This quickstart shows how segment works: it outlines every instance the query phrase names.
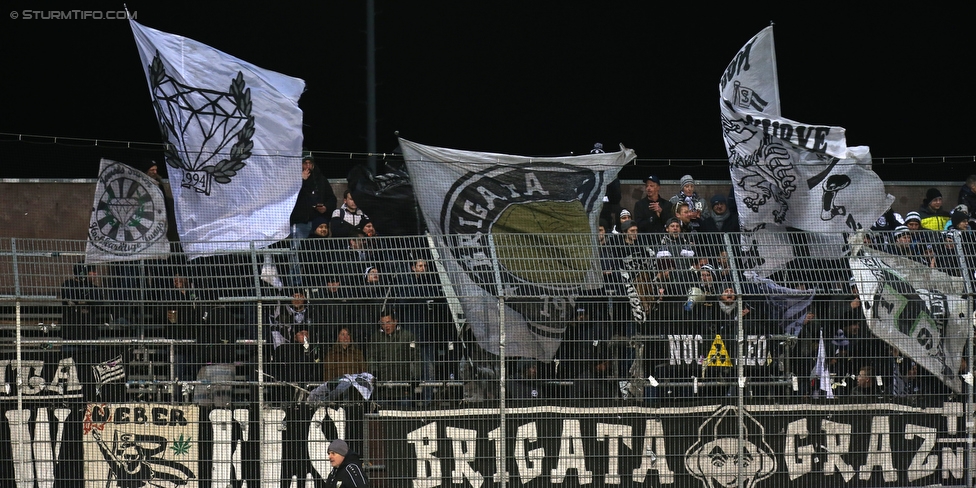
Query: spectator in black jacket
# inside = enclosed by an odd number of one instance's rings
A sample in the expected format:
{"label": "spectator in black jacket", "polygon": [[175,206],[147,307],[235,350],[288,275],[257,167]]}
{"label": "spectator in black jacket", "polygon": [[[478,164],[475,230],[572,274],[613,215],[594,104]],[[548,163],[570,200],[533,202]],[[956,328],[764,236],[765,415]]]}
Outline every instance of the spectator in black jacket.
{"label": "spectator in black jacket", "polygon": [[344,440],[336,439],[329,444],[328,451],[329,461],[333,469],[330,473],[325,485],[328,488],[360,488],[368,486],[368,481],[362,467],[361,461],[358,455],[350,450],[348,445]]}
{"label": "spectator in black jacket", "polygon": [[645,184],[645,197],[637,201],[634,207],[632,214],[633,221],[637,224],[638,228],[641,233],[661,233],[665,231],[665,223],[673,216],[672,205],[669,200],[661,197],[659,193],[660,189],[660,179],[654,175],[646,177]]}
{"label": "spectator in black jacket", "polygon": [[958,197],[957,205],[965,205],[971,214],[976,208],[976,173],[968,176],[964,184],[960,187]]}
{"label": "spectator in black jacket", "polygon": [[313,230],[311,222],[318,216],[330,216],[336,208],[336,196],[327,178],[316,168],[313,156],[309,152],[304,155],[302,162],[302,185],[290,218],[293,239],[305,239]]}
{"label": "spectator in black jacket", "polygon": [[740,231],[738,215],[729,208],[727,197],[721,194],[716,194],[710,198],[711,215],[703,219],[699,232],[720,232],[727,233]]}

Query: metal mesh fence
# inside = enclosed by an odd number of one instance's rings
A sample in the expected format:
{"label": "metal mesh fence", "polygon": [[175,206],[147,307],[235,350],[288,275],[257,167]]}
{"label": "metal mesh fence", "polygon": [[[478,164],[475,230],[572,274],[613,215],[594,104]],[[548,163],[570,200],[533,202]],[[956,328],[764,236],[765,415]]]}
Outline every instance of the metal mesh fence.
{"label": "metal mesh fence", "polygon": [[973,240],[968,234],[918,231],[907,240],[886,234],[606,234],[494,235],[475,245],[464,236],[310,238],[292,241],[247,243],[248,251],[188,259],[178,251],[134,262],[85,263],[85,241],[0,239],[0,403],[6,428],[0,429],[0,485],[14,486],[320,486],[330,471],[328,444],[341,437],[363,461],[372,486],[972,486],[972,421],[971,387]]}

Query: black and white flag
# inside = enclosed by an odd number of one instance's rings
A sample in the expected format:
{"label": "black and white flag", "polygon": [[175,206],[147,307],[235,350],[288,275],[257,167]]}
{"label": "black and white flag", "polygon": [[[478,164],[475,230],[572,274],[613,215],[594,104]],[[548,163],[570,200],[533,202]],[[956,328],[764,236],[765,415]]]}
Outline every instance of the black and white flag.
{"label": "black and white flag", "polygon": [[166,258],[170,250],[167,234],[167,217],[163,192],[157,183],[143,172],[125,164],[102,158],[97,180],[89,227],[85,261],[89,263],[97,263]]}
{"label": "black and white flag", "polygon": [[110,382],[121,381],[125,379],[125,369],[123,361],[123,357],[120,355],[114,358],[92,366],[94,378],[97,384],[102,385]]}
{"label": "black and white flag", "polygon": [[[621,167],[636,158],[634,151],[622,147],[618,152],[566,157],[537,158],[431,147],[400,139],[400,146],[428,229],[435,239],[453,289],[461,303],[468,323],[483,349],[498,355],[503,331],[507,355],[548,360],[553,357],[569,322],[575,317],[575,301],[603,285],[595,237],[602,201],[608,183],[614,179]],[[506,307],[499,307],[499,297]]]}
{"label": "black and white flag", "polygon": [[130,24],[146,75],[152,102],[167,149],[165,159],[174,200],[177,225],[184,250],[192,257],[214,254],[223,251],[247,250],[252,240],[261,248],[286,237],[290,234],[289,218],[301,186],[302,114],[298,101],[306,86],[303,80],[261,68],[188,38],[148,28],[130,19]]}
{"label": "black and white flag", "polygon": [[751,39],[735,56],[722,75],[719,84],[722,125],[741,225],[744,231],[798,229],[811,232],[843,233],[870,227],[893,203],[894,197],[886,193],[883,182],[872,169],[869,149],[863,146],[847,147],[844,127],[800,123],[782,117],[772,25]]}
{"label": "black and white flag", "polygon": [[964,280],[925,266],[912,260],[875,250],[865,245],[863,235],[859,233],[850,238],[851,248],[850,266],[868,326],[873,334],[895,348],[904,356],[910,358],[957,393],[963,392],[963,383],[973,381],[968,371],[963,371],[971,332],[972,311],[964,296],[967,292]]}

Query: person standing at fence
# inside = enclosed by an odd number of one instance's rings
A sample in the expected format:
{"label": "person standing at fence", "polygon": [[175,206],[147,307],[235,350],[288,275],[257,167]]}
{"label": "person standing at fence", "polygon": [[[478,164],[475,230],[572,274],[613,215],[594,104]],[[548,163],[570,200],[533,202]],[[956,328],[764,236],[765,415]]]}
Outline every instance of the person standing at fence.
{"label": "person standing at fence", "polygon": [[684,231],[682,221],[676,217],[671,217],[667,223],[667,233],[662,237],[656,253],[657,259],[668,259],[673,261],[677,270],[686,270],[692,267],[693,260],[696,258],[696,252],[694,244]]}
{"label": "person standing at fence", "polygon": [[401,275],[401,281],[396,288],[396,300],[403,326],[414,333],[417,337],[421,356],[424,363],[422,373],[423,381],[447,381],[458,373],[447,362],[448,353],[447,345],[452,339],[451,333],[453,329],[448,322],[448,312],[445,298],[434,274],[428,271],[428,261],[423,258],[415,258],[410,265],[410,272]]}
{"label": "person standing at fence", "polygon": [[701,232],[715,232],[732,233],[740,231],[738,215],[729,209],[727,197],[721,194],[716,194],[710,198],[711,211],[710,214],[702,219]]}
{"label": "person standing at fence", "polygon": [[343,204],[337,209],[332,212],[330,227],[334,236],[341,237],[352,236],[362,231],[362,227],[363,221],[369,221],[368,216],[356,204],[351,191],[347,189],[344,193],[343,200]]}
{"label": "person standing at fence", "polygon": [[[338,259],[337,267],[341,270],[340,281],[345,284],[354,285],[359,285],[364,271],[371,266],[376,266],[378,262],[372,250],[367,248],[365,241],[367,238],[361,230],[356,229],[352,234],[348,236],[346,248],[336,253],[337,261]],[[334,226],[330,223],[330,229],[334,230]]]}
{"label": "person standing at fence", "polygon": [[951,218],[951,214],[947,211],[943,209],[943,194],[936,188],[929,188],[926,193],[921,205],[917,211],[920,217],[921,228],[936,231],[942,231]]}
{"label": "person standing at fence", "polygon": [[325,483],[325,488],[359,488],[368,487],[368,480],[363,469],[359,455],[352,451],[344,440],[340,439],[336,439],[329,444],[328,451],[329,461],[332,469]]}
{"label": "person standing at fence", "polygon": [[421,379],[421,359],[418,351],[416,336],[411,332],[400,327],[395,313],[390,309],[385,309],[380,313],[379,330],[374,333],[367,347],[366,353],[369,372],[374,375],[377,382],[377,391],[380,400],[404,404],[410,400],[414,384]]}
{"label": "person standing at fence", "polygon": [[886,252],[898,256],[915,261],[927,267],[935,267],[935,258],[934,254],[927,256],[923,254],[924,246],[920,246],[913,242],[912,233],[906,225],[897,226],[892,234],[892,243],[885,248]]}
{"label": "person standing at fence", "polygon": [[290,303],[280,304],[274,309],[274,313],[269,318],[270,341],[275,349],[286,343],[293,342],[298,333],[302,331],[311,331],[315,320],[314,313],[309,304],[304,289],[294,289],[289,292],[290,298]]}
{"label": "person standing at fence", "polygon": [[395,297],[390,285],[391,275],[383,272],[375,265],[369,265],[360,273],[358,283],[351,287],[352,297],[350,310],[352,323],[350,327],[354,342],[367,344],[368,350],[368,340],[375,329],[376,319],[382,311],[395,304]]}
{"label": "person standing at fence", "polygon": [[673,207],[675,216],[681,223],[683,233],[699,232],[701,225],[701,220],[694,217],[696,213],[691,206],[691,205],[684,201],[680,201]]}
{"label": "person standing at fence", "polygon": [[875,373],[875,369],[873,365],[863,365],[858,371],[855,381],[855,385],[851,390],[851,394],[855,396],[871,396],[876,397],[883,394],[883,389],[878,383],[878,377]]}
{"label": "person standing at fence", "polygon": [[305,285],[316,292],[310,293],[309,299],[314,300],[321,297],[324,293],[323,289],[333,280],[337,280],[340,273],[338,263],[338,251],[337,247],[342,241],[330,239],[331,235],[328,218],[324,216],[318,216],[312,221],[313,229],[310,235],[301,241],[299,259],[302,266],[302,274],[305,281]]}
{"label": "person standing at fence", "polygon": [[[164,313],[164,336],[169,339],[180,340],[193,340],[198,339],[196,331],[202,322],[203,311],[198,300],[196,289],[192,281],[186,277],[181,269],[174,269],[168,282],[168,286],[161,290],[160,302]],[[180,344],[175,347],[176,362],[175,371],[178,381],[195,381],[202,362],[197,354],[198,344]]]}
{"label": "person standing at fence", "polygon": [[672,211],[672,204],[666,199],[661,197],[659,193],[660,189],[660,179],[654,175],[650,175],[645,180],[645,197],[637,201],[632,212],[632,216],[641,233],[660,233],[665,231],[665,223],[674,215]]}
{"label": "person standing at fence", "polygon": [[330,216],[336,207],[336,197],[328,180],[317,168],[311,152],[306,152],[303,156],[301,166],[302,185],[290,216],[290,240],[293,253],[289,255],[290,266],[287,280],[290,286],[298,286],[302,285],[301,274],[301,268],[296,254],[300,248],[301,242],[311,234],[314,229],[312,221],[317,217],[324,216]]}
{"label": "person standing at fence", "polygon": [[604,319],[607,315],[601,304],[594,302],[577,302],[576,319],[570,326],[557,354],[561,361],[559,376],[574,381],[575,388],[569,398],[581,398],[604,399],[613,398],[615,393],[613,352],[611,348],[611,334]]}
{"label": "person standing at fence", "polygon": [[[62,307],[62,335],[64,339],[73,340],[88,340],[97,339],[99,335],[98,326],[108,321],[106,310],[103,303],[104,295],[98,273],[94,267],[83,263],[76,263],[73,268],[73,276],[63,282],[61,289]],[[68,346],[69,351],[73,346]]]}
{"label": "person standing at fence", "polygon": [[113,346],[92,344],[91,341],[99,338],[101,331],[111,319],[105,305],[105,296],[96,267],[81,262],[73,265],[73,276],[64,281],[61,288],[62,307],[61,338],[73,342],[62,346],[61,351],[65,358],[71,358],[78,367],[79,380],[84,390],[84,398],[91,399],[98,397],[98,401],[115,400],[114,394],[120,392],[115,388],[109,388],[111,394],[101,395],[102,385],[93,371],[100,366],[111,366],[115,364],[115,358],[124,352]]}
{"label": "person standing at fence", "polygon": [[[305,384],[319,380],[318,367],[313,364],[321,361],[320,347],[315,341],[321,340],[316,330],[314,313],[309,304],[304,289],[293,289],[288,292],[291,297],[290,303],[280,304],[270,310],[265,352],[267,373],[276,381],[296,385],[304,388]],[[268,397],[272,400],[284,400],[293,398],[291,386],[268,389]]]}
{"label": "person standing at fence", "polygon": [[923,228],[921,222],[921,214],[917,211],[909,211],[904,218],[904,224],[909,230],[912,237],[913,246],[918,254],[932,255],[932,244],[939,241],[939,233],[928,230]]}
{"label": "person standing at fence", "polygon": [[699,223],[704,219],[710,216],[711,212],[704,199],[699,196],[695,189],[695,179],[690,175],[684,175],[679,181],[680,191],[669,200],[673,207],[680,202],[684,202],[688,204],[691,212],[691,220]]}

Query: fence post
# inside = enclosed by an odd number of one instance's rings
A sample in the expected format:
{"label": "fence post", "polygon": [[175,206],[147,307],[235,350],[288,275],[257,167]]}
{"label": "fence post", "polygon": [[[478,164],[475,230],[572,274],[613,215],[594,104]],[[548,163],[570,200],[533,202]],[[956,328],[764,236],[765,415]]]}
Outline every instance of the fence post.
{"label": "fence post", "polygon": [[974,468],[973,464],[974,442],[973,386],[972,382],[974,366],[973,361],[973,351],[974,329],[976,325],[976,315],[973,310],[972,301],[975,295],[971,281],[976,278],[973,274],[973,270],[969,269],[965,252],[963,234],[958,230],[951,230],[953,241],[957,244],[955,248],[959,265],[963,279],[964,288],[964,295],[967,305],[967,312],[972,324],[967,331],[967,339],[970,346],[967,352],[967,369],[965,378],[969,380],[962,382],[967,394],[964,396],[965,405],[966,449],[963,465],[967,488],[973,488]]}
{"label": "fence post", "polygon": [[492,234],[488,233],[488,240],[489,250],[492,256],[491,260],[498,296],[499,330],[499,438],[497,458],[497,467],[501,488],[506,488],[508,479],[507,466],[507,454],[506,443],[508,439],[506,425],[506,334],[505,307],[505,294],[499,266],[497,249]]}

